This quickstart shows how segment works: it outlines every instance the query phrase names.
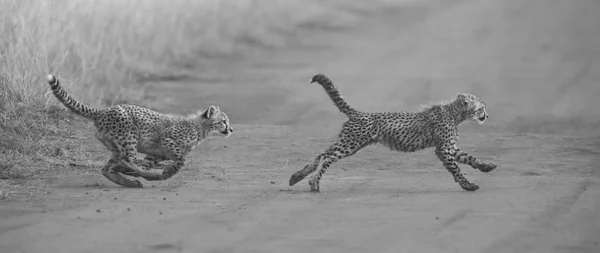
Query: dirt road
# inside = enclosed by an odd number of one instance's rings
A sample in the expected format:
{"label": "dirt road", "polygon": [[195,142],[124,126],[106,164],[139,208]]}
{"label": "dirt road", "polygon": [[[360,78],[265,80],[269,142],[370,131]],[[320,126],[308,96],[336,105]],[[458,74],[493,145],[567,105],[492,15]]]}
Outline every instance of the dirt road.
{"label": "dirt road", "polygon": [[[262,252],[579,252],[600,252],[600,138],[518,133],[499,130],[517,110],[534,112],[543,106],[524,99],[525,94],[543,94],[532,99],[548,100],[556,91],[545,93],[532,86],[503,102],[506,87],[495,88],[499,81],[519,76],[531,84],[548,80],[513,70],[508,74],[493,73],[506,64],[513,63],[514,58],[503,58],[501,45],[495,48],[483,39],[494,33],[484,29],[477,32],[491,53],[486,58],[484,45],[460,58],[459,52],[466,53],[457,35],[468,31],[441,29],[445,21],[466,25],[473,16],[493,16],[498,7],[511,6],[514,17],[531,17],[541,7],[561,13],[558,4],[540,5],[541,1],[524,2],[489,1],[412,1],[404,6],[376,10],[351,28],[304,34],[294,49],[249,62],[227,63],[227,68],[215,68],[214,73],[231,76],[228,82],[241,92],[227,92],[233,87],[218,83],[196,86],[186,83],[157,84],[151,91],[173,101],[164,111],[184,111],[214,103],[229,113],[237,132],[228,140],[208,140],[192,154],[180,174],[165,182],[146,183],[144,189],[124,189],[109,182],[100,175],[98,166],[81,166],[74,164],[71,172],[38,183],[48,186],[47,196],[26,202],[6,201],[0,207],[0,252]],[[493,173],[483,174],[463,165],[466,176],[482,188],[475,192],[464,192],[451,178],[430,150],[411,154],[395,153],[380,147],[370,147],[336,164],[322,180],[322,193],[310,193],[305,180],[293,187],[286,186],[289,176],[329,145],[344,117],[337,113],[320,88],[303,84],[316,71],[334,76],[346,98],[356,107],[366,110],[411,109],[427,100],[443,99],[461,89],[488,95],[491,116],[489,125],[464,127],[481,133],[463,133],[459,142],[464,151],[500,164]],[[581,94],[580,89],[594,95],[594,88],[582,81],[560,97],[563,105],[551,110],[559,115],[579,109],[580,104],[567,104],[569,94]],[[91,128],[81,128],[81,143],[107,160],[108,156],[92,138]],[[595,5],[593,1],[577,1],[579,8],[588,9]],[[555,71],[554,67],[541,67],[537,73]],[[512,47],[527,51],[527,47],[515,42]],[[499,60],[486,66],[483,60]],[[592,70],[584,80],[595,76]],[[530,65],[538,66],[535,56]]]}
{"label": "dirt road", "polygon": [[[468,177],[482,187],[478,192],[466,192],[456,185],[431,152],[409,154],[395,153],[379,147],[367,148],[353,157],[338,163],[323,179],[322,194],[310,193],[305,181],[292,188],[287,186],[288,176],[311,159],[312,150],[325,148],[332,139],[331,133],[303,127],[239,126],[235,139],[210,141],[190,159],[191,163],[174,180],[158,183],[147,183],[144,189],[122,189],[104,180],[96,170],[74,170],[69,177],[50,183],[53,191],[42,201],[31,203],[8,203],[0,209],[4,213],[0,228],[0,252],[7,252],[337,252],[596,252],[600,247],[600,175],[594,162],[600,153],[600,139],[567,138],[547,135],[473,134],[463,137],[462,147],[475,155],[497,162],[501,166],[492,174],[483,174],[463,166]],[[6,217],[11,209],[14,215]]]}

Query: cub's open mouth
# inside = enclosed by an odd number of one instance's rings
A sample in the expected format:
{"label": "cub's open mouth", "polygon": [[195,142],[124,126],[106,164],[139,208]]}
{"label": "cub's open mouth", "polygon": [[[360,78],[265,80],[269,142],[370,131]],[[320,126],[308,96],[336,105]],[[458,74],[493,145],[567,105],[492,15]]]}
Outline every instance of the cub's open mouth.
{"label": "cub's open mouth", "polygon": [[479,121],[483,121],[486,120],[486,117],[484,116],[478,118]]}
{"label": "cub's open mouth", "polygon": [[224,135],[226,135],[230,133],[227,131],[221,131],[220,133]]}

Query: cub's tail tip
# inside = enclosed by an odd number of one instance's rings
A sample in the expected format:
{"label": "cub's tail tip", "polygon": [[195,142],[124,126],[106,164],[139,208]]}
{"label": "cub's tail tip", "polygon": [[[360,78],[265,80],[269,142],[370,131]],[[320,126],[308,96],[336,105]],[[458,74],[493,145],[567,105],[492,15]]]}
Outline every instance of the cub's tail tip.
{"label": "cub's tail tip", "polygon": [[311,78],[309,83],[319,82],[320,80],[327,79],[327,78],[324,74],[320,73],[319,73],[315,75]]}
{"label": "cub's tail tip", "polygon": [[52,86],[56,86],[56,85],[58,81],[58,79],[54,76],[50,74],[49,73],[46,77],[47,82]]}

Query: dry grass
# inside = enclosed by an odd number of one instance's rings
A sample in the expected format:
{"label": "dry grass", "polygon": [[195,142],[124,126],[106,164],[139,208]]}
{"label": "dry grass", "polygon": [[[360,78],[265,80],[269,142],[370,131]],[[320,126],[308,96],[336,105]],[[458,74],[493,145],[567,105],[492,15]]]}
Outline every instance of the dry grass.
{"label": "dry grass", "polygon": [[[72,93],[86,102],[95,105],[123,102],[119,100],[140,102],[144,98],[139,86],[130,85],[135,82],[156,79],[174,79],[192,75],[191,70],[205,62],[213,59],[252,54],[253,50],[284,45],[296,26],[307,24],[328,12],[316,2],[296,0],[279,1],[267,0],[240,0],[230,1],[208,0],[160,0],[154,1],[132,0],[1,0],[3,8],[0,14],[4,26],[0,28],[0,35],[3,39],[0,49],[2,55],[0,67],[3,95],[1,103],[5,107],[16,103],[35,104],[39,106],[47,105],[49,98],[41,99],[47,90],[42,78],[49,72],[59,75]],[[298,12],[300,6],[304,11]]]}
{"label": "dry grass", "polygon": [[[61,125],[66,115],[49,92],[43,77],[50,72],[60,77],[67,90],[78,99],[93,106],[104,106],[120,103],[148,104],[143,90],[145,82],[190,78],[201,74],[201,65],[216,59],[227,59],[251,56],[260,51],[283,46],[293,37],[295,28],[321,22],[323,26],[331,26],[322,17],[330,16],[334,12],[321,1],[293,0],[278,1],[272,0],[157,0],[153,1],[135,0],[0,0],[0,39],[0,139],[0,174],[2,178],[27,178],[34,173],[22,169],[39,164],[48,164],[48,159],[57,156],[64,156],[57,147],[69,149],[69,143],[63,140],[73,136],[73,132]],[[19,169],[17,165],[24,162],[28,163]]]}

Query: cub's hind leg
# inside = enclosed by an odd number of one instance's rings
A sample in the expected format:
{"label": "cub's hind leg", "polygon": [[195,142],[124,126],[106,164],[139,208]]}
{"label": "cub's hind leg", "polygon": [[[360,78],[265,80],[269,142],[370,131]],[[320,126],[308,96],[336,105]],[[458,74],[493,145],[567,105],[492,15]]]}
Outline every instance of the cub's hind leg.
{"label": "cub's hind leg", "polygon": [[119,163],[119,150],[117,147],[117,145],[104,135],[97,133],[96,136],[101,143],[113,154],[102,170],[102,174],[108,179],[113,182],[117,184],[125,187],[136,188],[141,188],[143,187],[142,183],[138,180],[129,180],[118,173],[123,173],[120,168],[122,168]]}
{"label": "cub's hind leg", "polygon": [[140,161],[140,166],[145,170],[149,170],[157,167],[159,163],[160,162],[166,160],[161,157],[152,155],[146,155],[143,160]]}
{"label": "cub's hind leg", "polygon": [[362,148],[372,143],[374,134],[366,131],[361,133],[355,133],[351,131],[362,126],[357,122],[346,122],[338,140],[325,151],[318,155],[316,157],[310,164],[306,165],[303,169],[298,171],[292,175],[289,181],[290,186],[295,184],[303,179],[311,173],[317,170],[317,172],[313,175],[309,181],[311,191],[316,192],[320,192],[320,180],[330,166],[337,161],[343,158],[353,155]]}
{"label": "cub's hind leg", "polygon": [[136,163],[142,164],[145,163],[136,157],[138,140],[135,133],[127,133],[124,138],[113,138],[116,145],[119,150],[120,158],[121,165],[129,169],[127,174],[129,175],[142,177],[143,178],[153,178],[159,175],[158,173],[150,172],[146,169],[141,169]]}
{"label": "cub's hind leg", "polygon": [[302,180],[309,175],[315,171],[319,165],[322,159],[322,157],[320,153],[312,162],[308,164],[302,169],[296,172],[290,177],[289,181],[289,185],[292,186],[296,184],[298,182]]}
{"label": "cub's hind leg", "polygon": [[134,164],[139,166],[143,169],[147,171],[151,169],[156,168],[160,162],[164,160],[160,157],[152,155],[146,155],[143,159],[135,158],[133,161]]}
{"label": "cub's hind leg", "polygon": [[[149,171],[149,170],[157,167],[159,162],[166,160],[161,157],[150,155],[146,155],[144,159],[135,158],[133,161],[134,164],[141,167],[144,170]],[[134,170],[120,164],[117,164],[114,169],[118,172],[126,175],[136,177],[140,177],[139,173],[136,173]]]}
{"label": "cub's hind leg", "polygon": [[[183,167],[185,163],[185,159],[184,155],[181,150],[178,146],[171,138],[166,138],[161,141],[162,148],[168,151],[168,155],[169,159],[174,161],[172,163],[164,166],[162,166],[163,170],[162,173],[153,173],[139,174],[135,172],[131,172],[126,174],[133,176],[139,176],[147,180],[152,181],[156,181],[165,180],[170,178],[179,172],[179,170]],[[165,160],[164,158],[156,158],[158,159]]]}
{"label": "cub's hind leg", "polygon": [[138,180],[130,180],[122,176],[115,168],[119,165],[118,158],[118,154],[114,154],[111,158],[103,168],[102,171],[103,176],[104,176],[111,181],[119,185],[130,188],[143,188],[142,183]]}
{"label": "cub's hind leg", "polygon": [[[370,144],[370,140],[366,139],[360,140],[345,140],[341,139],[341,140],[332,145],[329,149],[317,156],[322,159],[321,164],[317,171],[313,174],[309,180],[311,191],[316,192],[320,192],[320,181],[322,177],[326,172],[329,167],[334,163],[346,157],[354,155],[358,151],[364,147]],[[317,159],[317,167],[319,163]]]}
{"label": "cub's hind leg", "polygon": [[140,164],[144,161],[135,157],[137,150],[136,148],[137,144],[137,139],[134,133],[125,133],[121,132],[122,136],[117,136],[109,131],[97,131],[96,137],[116,155],[115,159],[118,163],[112,167],[111,170],[132,176],[151,177],[156,174],[140,168],[136,163]]}

